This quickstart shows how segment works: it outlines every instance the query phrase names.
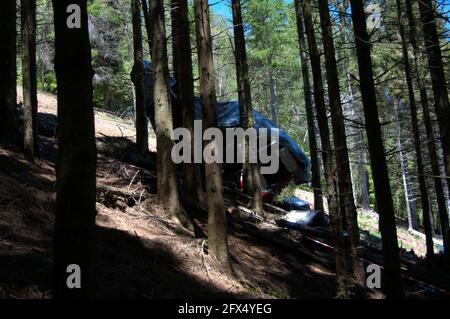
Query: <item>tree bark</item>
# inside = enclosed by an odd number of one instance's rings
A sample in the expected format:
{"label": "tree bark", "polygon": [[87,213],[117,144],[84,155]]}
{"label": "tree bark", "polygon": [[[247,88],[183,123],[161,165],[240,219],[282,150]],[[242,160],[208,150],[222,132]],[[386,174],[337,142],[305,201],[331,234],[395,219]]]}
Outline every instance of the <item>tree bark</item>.
{"label": "tree bark", "polygon": [[[205,129],[210,128],[217,127],[217,119],[215,106],[216,102],[215,80],[214,71],[209,6],[207,0],[194,0],[198,61],[200,80],[200,97],[202,105],[203,125]],[[222,264],[227,270],[231,269],[229,258],[227,239],[227,232],[225,210],[223,194],[223,185],[221,167],[220,163],[204,163],[205,171],[205,177],[206,199],[208,215],[208,249]],[[212,148],[216,153],[220,151],[216,140],[212,139],[209,143],[205,143],[205,147]]]}
{"label": "tree bark", "polygon": [[311,11],[310,0],[303,0],[303,10],[305,27],[310,55],[313,78],[314,92],[314,97],[321,141],[322,149],[322,160],[324,167],[324,173],[326,185],[326,195],[328,203],[330,222],[334,244],[334,249],[336,261],[337,294],[339,298],[349,298],[349,293],[347,280],[348,274],[346,260],[346,251],[342,234],[342,218],[339,206],[337,183],[337,179],[334,160],[334,153],[331,142],[325,103],[324,91],[321,72],[320,57],[318,50]]}
{"label": "tree bark", "polygon": [[401,125],[402,117],[402,113],[397,100],[394,101],[395,107],[396,126],[397,140],[397,145],[399,149],[400,162],[402,173],[402,178],[405,196],[406,206],[408,218],[408,230],[418,230],[418,225],[416,207],[414,201],[414,194],[413,194],[411,177],[408,168],[408,161],[407,154],[405,150],[405,141],[403,135],[403,131]]}
{"label": "tree bark", "polygon": [[131,0],[131,10],[133,34],[134,74],[135,98],[135,114],[136,136],[136,142],[140,155],[145,156],[148,152],[148,133],[147,118],[144,99],[144,76],[143,55],[142,38],[141,17],[140,4],[139,0]]}
{"label": "tree bark", "polygon": [[411,1],[406,1],[406,9],[409,25],[409,39],[413,48],[414,64],[414,69],[420,93],[420,97],[423,114],[423,119],[425,126],[427,136],[430,159],[432,170],[432,174],[436,177],[433,178],[435,189],[442,235],[444,247],[444,254],[447,266],[450,266],[450,231],[448,213],[442,178],[438,177],[441,175],[438,154],[435,143],[436,140],[431,119],[428,99],[428,95],[424,81],[423,75],[420,69],[419,47],[417,43],[416,24]]}
{"label": "tree bark", "polygon": [[[254,124],[250,83],[249,79],[245,39],[240,0],[232,0],[232,7],[234,31],[235,52],[236,70],[240,108],[240,126],[244,129],[253,128]],[[257,213],[263,213],[263,206],[261,194],[261,185],[259,167],[257,163],[249,163],[249,145],[247,137],[244,142],[244,158],[243,171],[244,191],[252,197],[252,210]]]}
{"label": "tree bark", "polygon": [[[148,5],[147,0],[141,0],[143,14],[144,18],[144,22],[146,30],[147,36],[147,41],[149,49],[150,56],[152,60],[151,54],[152,56],[152,40],[153,34],[150,23],[150,9]],[[151,1],[153,0],[149,0]]]}
{"label": "tree bark", "polygon": [[429,0],[419,0],[419,8],[422,26],[424,41],[427,54],[429,71],[431,75],[432,85],[434,96],[435,108],[439,125],[441,141],[444,157],[445,171],[447,178],[448,191],[450,192],[450,125],[450,107],[447,86],[439,40],[435,19],[435,14],[433,6],[433,1]]}
{"label": "tree bark", "polygon": [[[57,182],[57,190],[53,256],[54,260],[54,298],[80,298],[92,296],[93,281],[92,238],[96,212],[95,208],[96,196],[96,154],[93,103],[93,90],[92,81],[93,71],[91,65],[91,48],[89,40],[87,1],[79,0],[53,0],[55,35],[55,69],[57,81],[58,118],[59,122],[58,131],[58,150],[56,170]],[[81,289],[69,289],[66,283],[68,278],[67,267],[72,264],[77,264],[81,269]],[[70,14],[66,10],[70,4],[76,4],[81,10],[81,28],[69,28],[66,22]]]}
{"label": "tree bark", "polygon": [[301,6],[299,0],[295,0],[297,29],[299,41],[301,64],[302,68],[303,88],[308,129],[309,144],[311,160],[311,172],[312,176],[311,180],[311,184],[314,194],[314,208],[317,210],[324,211],[320,173],[320,166],[318,150],[316,129],[314,121],[313,98],[310,80],[308,60],[306,48],[305,34]]}
{"label": "tree bark", "polygon": [[270,91],[270,104],[271,110],[272,120],[277,126],[278,124],[278,99],[277,95],[276,82],[274,78],[273,71],[273,69],[271,65],[271,59],[269,59],[268,66],[267,74],[268,78],[268,82]]}
{"label": "tree bark", "polygon": [[354,199],[349,157],[348,153],[346,132],[340,95],[339,78],[337,70],[334,43],[329,9],[327,0],[319,0],[319,8],[325,59],[328,90],[334,141],[338,181],[340,210],[345,219],[349,235],[352,269],[355,282],[362,287],[365,285],[365,274],[361,259],[361,247],[360,242],[356,208]]}
{"label": "tree bark", "polygon": [[11,145],[16,145],[18,142],[18,122],[16,109],[17,105],[16,80],[17,75],[16,54],[16,0],[4,0],[0,2],[0,19],[3,25],[0,29],[0,42],[3,48],[0,51],[0,136],[0,144]]}
{"label": "tree bark", "polygon": [[420,132],[417,111],[417,107],[414,92],[413,79],[408,55],[408,51],[405,32],[405,28],[402,13],[402,6],[400,0],[396,0],[397,8],[400,38],[401,38],[403,59],[404,68],[408,91],[408,96],[410,109],[411,121],[413,132],[414,144],[416,156],[416,161],[417,169],[423,216],[424,229],[426,237],[426,255],[429,262],[433,261],[434,249],[430,217],[431,207],[424,173],[424,169],[422,155],[422,148],[420,140]]}
{"label": "tree bark", "polygon": [[404,297],[401,275],[399,253],[395,215],[384,148],[380,124],[378,114],[376,93],[373,73],[370,44],[370,39],[367,32],[366,19],[363,2],[359,0],[351,0],[352,17],[354,30],[360,80],[360,87],[362,96],[369,149],[376,199],[376,204],[380,219],[384,265],[385,269],[384,278],[384,290],[388,298],[400,298]]}
{"label": "tree bark", "polygon": [[[177,57],[174,56],[173,64],[175,76],[177,80],[178,94],[182,109],[183,127],[189,130],[192,137],[194,133],[195,107],[194,85],[192,65],[192,54],[187,0],[172,0],[172,24],[173,52],[177,51]],[[201,181],[200,166],[195,164],[192,151],[191,163],[183,163],[183,185],[188,198],[195,202],[203,202],[203,193]],[[191,143],[191,149],[194,150],[194,141],[192,138]]]}
{"label": "tree bark", "polygon": [[168,86],[169,73],[168,66],[164,14],[164,5],[163,0],[154,0],[151,2],[150,15],[150,25],[153,32],[152,47],[152,52],[154,72],[154,95],[156,132],[157,144],[157,187],[159,203],[165,213],[173,218],[187,228],[192,228],[183,211],[179,198],[176,171],[176,167],[171,157],[171,153],[173,146],[173,142],[172,138],[173,134],[172,111],[171,103]]}
{"label": "tree bark", "polygon": [[25,156],[30,160],[34,160],[37,149],[38,132],[37,123],[37,109],[38,105],[37,96],[36,59],[36,0],[21,0],[21,24],[22,36],[21,40],[22,46],[22,62],[23,94],[23,106],[24,114],[23,118],[24,150]]}

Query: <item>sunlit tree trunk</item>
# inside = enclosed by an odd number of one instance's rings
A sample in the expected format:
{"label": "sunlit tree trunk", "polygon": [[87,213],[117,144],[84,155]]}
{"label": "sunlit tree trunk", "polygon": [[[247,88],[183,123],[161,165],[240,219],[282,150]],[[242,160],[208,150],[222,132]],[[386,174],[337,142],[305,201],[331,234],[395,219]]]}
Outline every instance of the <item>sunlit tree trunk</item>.
{"label": "sunlit tree trunk", "polygon": [[22,59],[23,97],[24,121],[23,125],[24,137],[24,153],[28,159],[33,160],[37,150],[37,109],[38,105],[37,96],[36,59],[36,0],[21,0],[21,24],[22,36],[21,40],[22,48]]}
{"label": "sunlit tree trunk", "polygon": [[[173,61],[175,77],[177,77],[178,96],[182,107],[183,127],[189,130],[192,137],[194,133],[195,107],[194,86],[192,63],[192,53],[190,37],[190,31],[187,0],[172,0],[172,26],[173,50],[174,56]],[[193,154],[191,155],[191,163],[183,163],[183,184],[187,197],[194,202],[203,202],[203,194],[200,175],[200,167],[194,163]],[[192,138],[191,143],[191,148],[194,149],[194,141]]]}
{"label": "sunlit tree trunk", "polygon": [[[214,71],[209,6],[207,0],[194,0],[198,61],[200,80],[200,97],[202,105],[203,125],[204,129],[217,127],[217,118],[215,106],[216,102],[215,80]],[[208,215],[208,249],[222,264],[227,269],[231,269],[230,265],[227,238],[227,228],[223,192],[223,185],[221,167],[220,163],[204,163],[205,171],[205,176],[206,200]],[[212,149],[214,153],[221,151],[219,148],[216,138],[205,143],[205,148]]]}
{"label": "sunlit tree trunk", "polygon": [[[252,128],[254,123],[253,114],[251,92],[248,70],[246,47],[240,0],[232,0],[232,5],[234,32],[235,51],[236,71],[238,87],[238,92],[240,107],[240,126],[245,129]],[[244,190],[248,195],[252,197],[252,209],[254,212],[263,213],[263,206],[261,194],[261,185],[259,167],[257,163],[249,163],[249,144],[247,139],[244,140],[244,159],[243,172]],[[255,149],[250,151],[256,152]]]}

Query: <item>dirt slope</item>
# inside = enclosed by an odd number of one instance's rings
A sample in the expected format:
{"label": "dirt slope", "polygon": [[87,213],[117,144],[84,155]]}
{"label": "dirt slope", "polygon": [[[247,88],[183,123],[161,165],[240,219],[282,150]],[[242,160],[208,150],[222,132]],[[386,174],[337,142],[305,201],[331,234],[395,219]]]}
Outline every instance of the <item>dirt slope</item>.
{"label": "dirt slope", "polygon": [[[157,203],[154,172],[139,168],[99,155],[98,160],[97,180],[99,185],[115,187],[137,195],[123,198],[116,196],[105,190],[99,190],[97,194],[97,215],[95,233],[96,291],[97,298],[215,298],[219,297],[240,298],[297,298],[301,297],[318,298],[334,297],[334,275],[332,271],[302,256],[250,235],[244,227],[237,225],[229,224],[229,244],[234,266],[242,276],[241,281],[221,271],[214,259],[204,253],[204,239],[200,239],[170,223],[159,210]],[[41,158],[33,164],[28,163],[21,153],[0,148],[0,298],[51,298],[52,235],[55,209],[55,186],[54,163],[56,156],[56,139],[41,136],[40,143]],[[96,136],[127,136],[133,138],[133,125],[104,112],[96,111]],[[56,99],[51,95],[39,94],[39,109],[41,113],[56,114]],[[197,222],[206,232],[206,221],[203,215]]]}

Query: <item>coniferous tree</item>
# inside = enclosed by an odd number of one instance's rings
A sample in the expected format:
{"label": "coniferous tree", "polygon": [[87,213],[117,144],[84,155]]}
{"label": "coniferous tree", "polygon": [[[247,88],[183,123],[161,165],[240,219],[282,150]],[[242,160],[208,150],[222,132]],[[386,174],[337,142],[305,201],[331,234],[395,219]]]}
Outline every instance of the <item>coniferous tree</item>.
{"label": "coniferous tree", "polygon": [[313,99],[309,71],[309,66],[306,46],[305,33],[304,29],[301,5],[299,0],[294,0],[295,4],[297,28],[299,43],[302,72],[303,84],[303,90],[305,102],[306,118],[307,119],[309,143],[311,162],[311,184],[314,194],[314,208],[317,210],[324,211],[321,183],[320,171],[319,152],[317,140],[316,127],[314,117],[314,110]]}
{"label": "coniferous tree", "polygon": [[413,11],[412,1],[405,1],[406,5],[406,10],[409,26],[409,41],[413,49],[414,65],[414,72],[419,90],[424,122],[428,141],[428,148],[430,159],[436,196],[438,206],[439,216],[444,247],[444,253],[447,265],[450,265],[450,230],[448,213],[444,191],[443,181],[440,177],[439,159],[435,142],[436,140],[430,113],[428,94],[424,80],[424,76],[420,66],[420,49],[418,45],[416,29],[416,23]]}
{"label": "coniferous tree", "polygon": [[143,57],[142,34],[140,2],[140,0],[131,0],[131,9],[133,33],[133,52],[134,58],[133,75],[133,79],[135,90],[135,114],[136,136],[136,142],[138,151],[141,156],[146,156],[148,152],[148,133],[147,118],[144,99],[144,72]]}
{"label": "coniferous tree", "polygon": [[0,43],[2,43],[2,48],[0,51],[0,134],[0,144],[14,145],[18,143],[18,122],[16,110],[16,78],[17,74],[16,55],[16,0],[5,0],[0,2],[0,20],[3,24],[0,30]]}
{"label": "coniferous tree", "polygon": [[36,59],[36,0],[21,0],[21,24],[22,36],[21,40],[22,46],[22,67],[23,89],[23,104],[24,114],[23,119],[24,149],[25,155],[32,161],[37,150],[37,141],[38,137],[37,126],[37,109],[38,105],[37,96]]}
{"label": "coniferous tree", "polygon": [[[96,211],[95,207],[96,199],[96,153],[93,102],[93,89],[92,82],[93,70],[91,66],[91,48],[89,38],[87,6],[87,0],[53,0],[55,35],[55,69],[57,81],[58,121],[58,149],[56,170],[57,186],[56,211],[53,248],[54,268],[54,298],[75,298],[88,297],[92,295],[93,276],[92,249],[92,237]],[[77,289],[71,289],[67,284],[67,278],[73,270],[69,265],[76,265],[80,267],[81,273],[81,287]],[[76,15],[80,14],[79,26]],[[75,25],[71,25],[69,21],[75,21]]]}
{"label": "coniferous tree", "polygon": [[428,66],[431,77],[434,99],[435,109],[438,121],[442,148],[444,155],[444,160],[447,184],[449,193],[450,193],[450,162],[450,108],[447,85],[445,75],[441,49],[436,25],[435,16],[436,15],[432,0],[418,0],[425,47],[427,54],[428,62]]}
{"label": "coniferous tree", "polygon": [[[254,122],[252,104],[250,83],[248,71],[247,57],[245,40],[244,27],[242,17],[242,13],[240,0],[232,0],[232,6],[234,33],[236,71],[238,87],[238,92],[240,107],[240,126],[244,129],[253,128]],[[244,142],[244,160],[243,171],[244,191],[252,197],[252,209],[254,212],[263,213],[263,206],[261,194],[261,185],[259,167],[257,163],[249,163],[249,152],[254,152],[257,150],[248,150],[249,145],[247,137]]]}
{"label": "coniferous tree", "polygon": [[[217,127],[217,118],[215,106],[216,102],[216,94],[211,34],[209,5],[207,0],[194,0],[197,47],[199,75],[200,75],[200,98],[202,106],[203,125],[204,129],[213,128]],[[219,163],[213,161],[212,163],[205,163],[205,198],[208,214],[208,249],[226,268],[230,269],[230,265],[227,238],[227,228],[223,192],[223,187],[221,167]],[[209,142],[205,142],[204,148],[212,151],[210,152],[216,154],[220,151],[215,135]]]}
{"label": "coniferous tree", "polygon": [[348,282],[347,278],[349,274],[347,269],[346,256],[346,250],[342,235],[342,218],[339,205],[336,166],[334,159],[334,151],[331,143],[324,93],[321,71],[320,56],[318,49],[314,28],[310,2],[309,0],[303,0],[303,10],[305,29],[307,37],[310,56],[313,78],[314,96],[317,118],[322,148],[322,158],[326,187],[326,197],[327,197],[331,228],[334,242],[334,248],[336,263],[337,296],[341,298],[349,298]]}
{"label": "coniferous tree", "polygon": [[401,298],[404,296],[401,276],[399,252],[397,237],[396,223],[388,170],[385,156],[385,152],[378,113],[376,92],[373,71],[369,35],[367,31],[366,20],[363,2],[359,0],[351,0],[352,19],[354,31],[360,81],[360,88],[363,102],[365,121],[373,179],[376,197],[376,206],[379,213],[383,251],[384,267],[385,271],[384,275],[385,291],[387,298]]}
{"label": "coniferous tree", "polygon": [[413,79],[411,67],[408,54],[408,48],[406,40],[405,27],[403,20],[401,0],[396,0],[397,10],[397,15],[399,26],[399,31],[401,40],[404,70],[407,84],[411,120],[416,158],[417,170],[422,207],[424,228],[426,237],[426,252],[428,260],[432,261],[434,250],[430,217],[431,207],[424,172],[420,131],[418,117],[417,113],[418,113],[414,90]]}
{"label": "coniferous tree", "polygon": [[357,218],[357,213],[353,193],[349,156],[346,142],[347,138],[340,95],[339,79],[336,61],[332,27],[328,4],[328,0],[319,0],[319,6],[325,62],[330,109],[335,151],[339,193],[339,200],[341,213],[343,216],[349,235],[352,270],[356,282],[361,286],[365,285],[365,274],[361,260],[359,232]]}
{"label": "coniferous tree", "polygon": [[152,0],[150,10],[150,25],[153,32],[152,45],[152,51],[154,74],[154,91],[153,95],[155,107],[155,117],[157,145],[157,184],[158,196],[160,205],[168,215],[173,217],[183,225],[187,227],[191,226],[183,211],[179,197],[176,172],[176,167],[171,157],[171,153],[173,146],[173,142],[172,137],[173,133],[172,110],[168,84],[169,75],[167,53],[164,13],[164,5],[163,0]]}
{"label": "coniferous tree", "polygon": [[[195,107],[194,85],[192,65],[192,54],[187,0],[172,0],[172,20],[173,58],[174,74],[177,81],[178,95],[182,109],[183,127],[189,130],[192,137],[194,133]],[[194,202],[203,201],[203,194],[200,175],[200,167],[194,163],[193,152],[191,152],[191,163],[183,163],[183,185],[187,196]],[[191,149],[194,149],[194,141],[192,138],[191,143]]]}

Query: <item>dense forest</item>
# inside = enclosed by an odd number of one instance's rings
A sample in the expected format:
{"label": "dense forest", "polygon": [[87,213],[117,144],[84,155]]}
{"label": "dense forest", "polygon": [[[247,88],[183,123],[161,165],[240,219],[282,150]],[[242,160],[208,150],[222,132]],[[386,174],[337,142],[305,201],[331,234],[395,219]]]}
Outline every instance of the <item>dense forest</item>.
{"label": "dense forest", "polygon": [[[450,297],[450,110],[448,84],[450,73],[450,1],[443,0],[133,0],[1,0],[0,5],[0,199],[0,298],[416,298]],[[232,127],[247,131],[236,151],[223,144],[221,134]],[[280,168],[273,174],[263,174],[262,148],[271,159],[276,155]],[[174,155],[182,136],[185,147],[176,161]],[[266,126],[270,132],[265,145],[261,142]],[[227,162],[216,160],[224,152]]]}

